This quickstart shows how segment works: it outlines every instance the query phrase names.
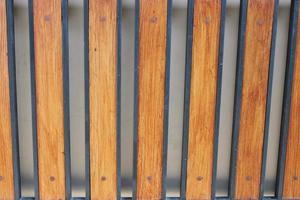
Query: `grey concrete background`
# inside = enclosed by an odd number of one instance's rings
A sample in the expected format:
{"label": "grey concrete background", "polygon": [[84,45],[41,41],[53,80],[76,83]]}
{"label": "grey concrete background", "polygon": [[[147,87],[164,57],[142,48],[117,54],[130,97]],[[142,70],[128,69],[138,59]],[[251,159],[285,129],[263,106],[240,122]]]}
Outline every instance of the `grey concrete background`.
{"label": "grey concrete background", "polygon": [[[84,196],[84,173],[85,169],[84,162],[84,77],[83,58],[83,19],[82,0],[70,0],[69,19],[70,54],[70,72],[71,138],[73,196]],[[174,4],[173,9],[172,27],[170,108],[168,159],[167,189],[168,195],[179,196],[180,175],[181,143],[182,131],[184,83],[185,52],[186,16],[186,0],[173,0]],[[30,83],[28,17],[27,1],[21,0],[15,0],[15,20],[16,42],[18,105],[19,116],[20,150],[22,181],[22,191],[25,196],[33,196],[33,170],[31,114]],[[228,0],[226,19],[224,59],[220,128],[217,179],[217,193],[223,195],[227,193],[231,138],[231,132],[234,89],[239,9],[239,0]],[[134,0],[123,0],[122,51],[122,109],[121,114],[122,146],[122,192],[124,196],[131,196],[133,137],[133,89],[134,21]],[[275,61],[271,114],[270,133],[268,151],[266,178],[267,194],[273,194],[275,181],[279,136],[280,120],[285,66],[290,0],[280,0],[280,6]]]}

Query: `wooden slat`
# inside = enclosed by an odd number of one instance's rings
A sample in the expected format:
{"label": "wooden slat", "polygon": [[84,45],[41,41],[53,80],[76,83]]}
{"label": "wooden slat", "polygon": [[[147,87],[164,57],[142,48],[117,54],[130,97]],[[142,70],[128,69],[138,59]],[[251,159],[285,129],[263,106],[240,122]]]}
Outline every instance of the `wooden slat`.
{"label": "wooden slat", "polygon": [[290,109],[288,136],[287,148],[286,155],[284,180],[283,189],[283,198],[292,199],[300,199],[300,36],[299,32],[300,22],[300,15],[298,15],[298,26],[297,37],[296,41],[291,41],[296,43],[295,59],[294,68],[294,73],[292,85],[292,89]]}
{"label": "wooden slat", "polygon": [[210,199],[211,195],[213,162],[213,153],[215,126],[215,113],[216,107],[218,60],[221,7],[221,0],[214,0],[210,1],[204,0],[194,0],[194,18],[193,41],[192,53],[191,80],[190,97],[189,120],[189,137],[187,175],[186,199]]}
{"label": "wooden slat", "polygon": [[167,14],[168,0],[139,0],[139,22],[138,71],[138,104],[137,151],[137,184],[136,193],[137,199],[162,199],[162,190],[163,151],[164,129],[164,103],[165,89],[166,67],[166,48],[167,26]]}
{"label": "wooden slat", "polygon": [[36,118],[38,154],[39,199],[65,199],[65,179],[64,136],[63,97],[63,76],[62,53],[62,29],[61,0],[33,0],[34,38],[35,69],[36,99]]}
{"label": "wooden slat", "polygon": [[236,169],[235,199],[258,199],[259,197],[261,172],[263,143],[265,124],[266,104],[268,81],[268,75],[270,55],[274,8],[275,4],[274,0],[249,0],[248,3],[246,29],[243,70],[243,83],[241,109],[239,135]]}
{"label": "wooden slat", "polygon": [[117,0],[89,0],[89,82],[90,104],[90,161],[91,195],[91,199],[116,199],[117,195],[117,89],[117,40]]}
{"label": "wooden slat", "polygon": [[6,5],[6,0],[1,0],[0,3],[0,65],[0,125],[0,199],[14,199],[14,191],[13,168],[12,137],[10,105],[9,79],[8,64],[7,28]]}

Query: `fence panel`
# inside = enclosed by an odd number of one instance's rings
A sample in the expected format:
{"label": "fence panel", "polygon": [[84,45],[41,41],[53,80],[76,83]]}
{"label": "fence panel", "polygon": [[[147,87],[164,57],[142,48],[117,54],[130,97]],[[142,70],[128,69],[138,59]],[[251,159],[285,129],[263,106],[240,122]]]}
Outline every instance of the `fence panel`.
{"label": "fence panel", "polygon": [[[185,88],[181,180],[180,197],[168,197],[168,199],[265,199],[265,171],[269,126],[272,82],[279,0],[241,0],[235,92],[231,160],[228,197],[216,197],[216,182],[219,122],[221,89],[223,62],[223,50],[226,0],[189,0],[188,5]],[[171,20],[172,14],[172,0],[136,0],[134,85],[134,136],[133,197],[121,197],[121,171],[120,167],[121,121],[121,13],[122,7],[121,0],[84,0],[85,110],[86,142],[86,197],[73,199],[166,199],[166,177],[168,130]],[[0,199],[72,199],[71,188],[69,98],[68,15],[68,0],[29,0],[30,51],[31,69],[34,171],[35,198],[21,196],[20,182],[16,82],[14,43],[14,0],[0,0],[0,162]],[[300,168],[299,114],[300,62],[298,57],[300,45],[298,32],[299,22],[299,0],[292,0],[291,8],[285,84],[276,190],[276,195],[270,199],[300,199]]]}

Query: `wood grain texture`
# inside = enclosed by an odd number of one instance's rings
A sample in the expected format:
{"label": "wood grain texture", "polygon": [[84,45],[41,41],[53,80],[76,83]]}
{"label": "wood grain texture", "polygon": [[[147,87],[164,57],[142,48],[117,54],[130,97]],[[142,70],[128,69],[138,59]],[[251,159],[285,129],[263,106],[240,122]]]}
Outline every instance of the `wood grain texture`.
{"label": "wood grain texture", "polygon": [[38,155],[39,194],[39,198],[43,200],[50,199],[65,199],[65,175],[64,140],[63,95],[63,81],[62,48],[62,29],[61,0],[33,0],[34,38],[35,70],[36,95],[37,133]]}
{"label": "wood grain texture", "polygon": [[294,74],[292,86],[289,123],[288,138],[286,155],[285,172],[284,176],[283,193],[283,198],[290,199],[300,199],[300,139],[300,36],[299,32],[300,26],[300,15],[298,15],[298,30],[296,44],[295,58],[294,69]]}
{"label": "wood grain texture", "polygon": [[210,199],[211,197],[213,161],[213,151],[214,143],[216,99],[217,91],[217,82],[219,42],[220,27],[221,7],[221,0],[195,0],[194,9],[194,19],[192,56],[191,77],[189,119],[189,137],[187,175],[186,199]]}
{"label": "wood grain texture", "polygon": [[0,62],[0,122],[0,199],[10,200],[14,199],[14,192],[13,169],[12,144],[11,122],[10,103],[9,83],[8,58],[7,34],[6,1],[4,0],[0,0]]}
{"label": "wood grain texture", "polygon": [[138,199],[148,200],[161,199],[162,189],[163,141],[164,125],[164,104],[166,68],[166,48],[167,26],[167,12],[168,0],[140,0],[139,38],[138,77],[138,132],[137,139],[138,143],[137,152],[137,189],[136,194]]}
{"label": "wood grain texture", "polygon": [[238,147],[237,157],[235,195],[235,199],[258,199],[259,197],[262,156],[263,140],[265,124],[266,104],[268,80],[268,76],[271,42],[274,7],[274,0],[249,0],[248,3],[246,28],[245,43],[243,73],[243,83],[241,109]]}
{"label": "wood grain texture", "polygon": [[89,68],[90,116],[90,156],[91,190],[91,199],[112,200],[117,198],[117,89],[117,39],[117,0],[89,0]]}

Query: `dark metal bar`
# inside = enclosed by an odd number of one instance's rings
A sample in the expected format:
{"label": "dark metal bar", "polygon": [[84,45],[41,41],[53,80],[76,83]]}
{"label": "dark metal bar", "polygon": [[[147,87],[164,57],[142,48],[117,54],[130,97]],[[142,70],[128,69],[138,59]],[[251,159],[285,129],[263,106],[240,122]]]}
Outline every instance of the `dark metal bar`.
{"label": "dark metal bar", "polygon": [[296,44],[298,28],[299,0],[293,0],[291,6],[289,29],[288,48],[286,65],[285,84],[284,89],[282,110],[281,129],[280,142],[278,158],[277,174],[276,185],[276,197],[280,199],[282,198],[285,167],[286,154],[286,150],[288,139],[289,122],[290,114],[290,109],[292,90],[294,71],[295,58]]}
{"label": "dark metal bar", "polygon": [[16,77],[15,49],[14,24],[14,1],[7,1],[6,7],[7,25],[7,35],[8,43],[7,41],[8,48],[8,61],[9,79],[10,101],[11,122],[12,140],[13,163],[14,181],[14,187],[15,199],[19,199],[21,196],[21,181],[20,172],[19,149],[18,126],[17,98]]}
{"label": "dark metal bar", "polygon": [[172,6],[173,0],[168,0],[167,11],[167,22],[166,26],[167,26],[166,47],[166,53],[165,74],[165,81],[164,112],[164,119],[163,130],[164,128],[163,137],[163,150],[162,154],[163,158],[162,179],[162,199],[165,199],[166,195],[166,182],[167,170],[167,161],[168,141],[168,135],[169,115],[169,98],[170,90],[169,92],[170,84],[170,61],[171,41],[171,33],[172,13]]}
{"label": "dark metal bar", "polygon": [[223,60],[224,40],[225,28],[226,8],[226,0],[222,0],[221,2],[221,6],[220,25],[219,46],[218,64],[217,85],[216,107],[215,119],[214,130],[215,131],[214,135],[213,160],[212,187],[212,191],[211,198],[214,199],[216,194],[216,181],[217,169],[218,151],[219,131],[220,112],[221,98],[222,80]]}
{"label": "dark metal bar", "polygon": [[33,149],[34,169],[34,185],[35,199],[39,200],[39,189],[38,168],[38,151],[37,146],[38,148],[37,141],[37,129],[36,114],[37,116],[36,109],[36,93],[35,72],[35,64],[34,57],[35,59],[34,46],[34,27],[33,6],[33,0],[28,0],[29,21],[29,25],[30,53],[30,59],[31,87],[31,94],[32,114],[32,122],[33,142]]}
{"label": "dark metal bar", "polygon": [[182,146],[182,150],[181,171],[181,181],[180,190],[181,198],[184,199],[186,198],[186,189],[187,167],[188,146],[189,119],[189,115],[190,93],[191,72],[192,56],[193,34],[194,12],[194,0],[190,0],[188,1],[187,22],[186,44],[186,59],[185,74],[184,107],[184,116],[183,127]]}
{"label": "dark metal bar", "polygon": [[[165,200],[182,200],[182,198],[180,197],[166,197]],[[261,200],[280,200],[282,199],[271,197],[265,197]],[[87,198],[81,197],[75,197],[71,198],[71,200],[88,200]],[[219,197],[215,198],[215,200],[232,200],[231,198],[225,197]],[[130,197],[123,197],[119,200],[134,200],[134,198]],[[24,197],[19,200],[35,200],[35,198],[25,197]]]}
{"label": "dark metal bar", "polygon": [[260,199],[262,199],[264,195],[265,187],[265,175],[267,159],[268,138],[269,132],[270,114],[271,104],[272,90],[272,86],[275,56],[276,36],[277,30],[277,26],[279,7],[279,0],[275,0],[274,11],[273,17],[271,46],[270,53],[269,63],[268,78],[267,95],[266,104],[265,125],[264,129],[263,146],[262,164],[261,168],[260,187]]}
{"label": "dark metal bar", "polygon": [[240,5],[240,16],[239,25],[238,46],[237,63],[236,72],[235,95],[234,100],[233,123],[232,141],[231,152],[230,170],[229,179],[229,198],[234,199],[235,187],[236,166],[237,158],[237,149],[239,132],[240,122],[241,100],[242,93],[243,77],[243,67],[244,57],[245,35],[246,29],[247,11],[247,7],[248,1],[246,0],[241,0]]}
{"label": "dark metal bar", "polygon": [[140,9],[139,0],[135,0],[135,26],[134,53],[134,126],[133,147],[133,173],[132,188],[133,198],[134,200],[136,199],[137,183],[136,184],[137,178],[137,162],[138,140],[137,142],[138,132],[138,82],[139,78],[138,77],[139,51],[139,17]]}
{"label": "dark metal bar", "polygon": [[84,3],[84,67],[85,87],[85,176],[86,184],[85,182],[86,188],[86,199],[88,200],[91,198],[90,193],[90,139],[90,122],[89,101],[89,0],[85,0]]}
{"label": "dark metal bar", "polygon": [[117,56],[117,105],[117,125],[116,123],[117,129],[117,139],[116,137],[117,143],[117,193],[117,199],[121,199],[121,54],[122,42],[121,38],[122,28],[122,0],[118,0],[117,5]]}
{"label": "dark metal bar", "polygon": [[64,114],[64,138],[65,160],[65,176],[66,194],[66,198],[69,199],[72,197],[71,188],[71,167],[70,146],[70,117],[69,84],[69,47],[68,26],[68,0],[63,0],[62,3],[62,34],[63,42],[62,46],[63,60],[63,82]]}

